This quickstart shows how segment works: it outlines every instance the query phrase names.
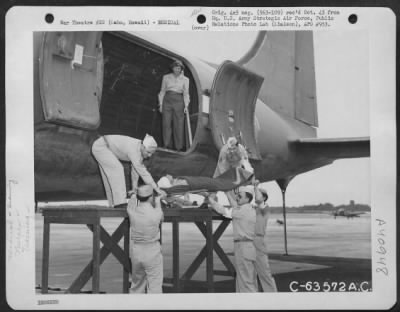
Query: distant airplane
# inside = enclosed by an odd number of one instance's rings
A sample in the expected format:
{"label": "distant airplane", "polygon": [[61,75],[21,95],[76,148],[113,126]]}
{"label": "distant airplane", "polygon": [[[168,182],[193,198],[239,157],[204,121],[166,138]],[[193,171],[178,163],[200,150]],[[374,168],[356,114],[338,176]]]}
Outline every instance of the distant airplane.
{"label": "distant airplane", "polygon": [[[256,178],[262,182],[277,181],[284,195],[288,183],[297,175],[327,165],[340,158],[370,157],[370,138],[342,138],[322,139],[316,138],[316,130],[318,126],[314,62],[313,33],[309,31],[263,31],[258,34],[253,46],[237,63],[227,60],[219,64],[210,64],[194,56],[182,55],[141,37],[140,33],[112,32],[34,32],[34,135],[35,201],[60,201],[106,199],[98,166],[91,154],[91,144],[99,134],[122,134],[142,139],[146,133],[152,134],[162,147],[161,116],[157,108],[157,99],[162,77],[168,71],[171,61],[175,58],[181,59],[185,66],[185,75],[190,79],[190,126],[193,138],[187,138],[186,151],[182,152],[159,148],[147,165],[155,180],[167,174],[175,176],[212,176],[216,166],[219,150],[230,136],[236,136],[246,148],[255,171]],[[165,36],[174,36],[173,32],[165,32]]]}
{"label": "distant airplane", "polygon": [[356,217],[360,217],[360,215],[366,213],[364,212],[353,212],[347,211],[343,208],[340,208],[338,209],[332,213],[332,214],[336,220],[336,217],[346,217],[347,219]]}

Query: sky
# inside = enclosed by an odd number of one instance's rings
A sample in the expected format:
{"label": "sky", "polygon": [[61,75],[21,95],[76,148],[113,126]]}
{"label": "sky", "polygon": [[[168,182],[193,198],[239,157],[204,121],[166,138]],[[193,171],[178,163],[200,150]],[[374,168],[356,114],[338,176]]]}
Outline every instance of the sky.
{"label": "sky", "polygon": [[[319,31],[314,33],[314,48],[318,113],[319,125],[316,135],[321,138],[339,138],[369,136],[368,39],[366,31]],[[290,183],[286,192],[286,205],[291,206],[298,206],[331,202],[335,205],[346,204],[352,199],[357,203],[370,204],[369,188],[370,174],[370,158],[336,160],[333,164],[296,176]],[[238,32],[175,32],[166,34],[162,32],[146,32],[145,36],[172,47],[176,51],[196,56],[205,60],[216,63],[220,63],[226,59],[237,60],[250,48],[256,36],[256,32]],[[281,191],[275,182],[262,183],[269,193],[269,205],[279,207],[282,203]]]}

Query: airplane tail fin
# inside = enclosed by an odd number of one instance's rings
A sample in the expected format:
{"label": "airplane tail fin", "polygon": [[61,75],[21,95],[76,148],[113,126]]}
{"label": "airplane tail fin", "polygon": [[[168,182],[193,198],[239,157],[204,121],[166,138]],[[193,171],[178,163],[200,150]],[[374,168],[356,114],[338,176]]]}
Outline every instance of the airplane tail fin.
{"label": "airplane tail fin", "polygon": [[265,78],[258,96],[264,103],[277,112],[299,120],[311,126],[318,127],[316,96],[316,86],[315,77],[314,58],[313,35],[312,31],[261,31],[250,49],[237,63]]}
{"label": "airplane tail fin", "polygon": [[302,156],[313,155],[313,157],[317,157],[324,160],[333,160],[345,158],[349,158],[370,157],[370,137],[356,137],[354,138],[332,138],[326,139],[317,138],[305,139],[300,139],[291,142],[292,146],[294,147],[297,154]]}

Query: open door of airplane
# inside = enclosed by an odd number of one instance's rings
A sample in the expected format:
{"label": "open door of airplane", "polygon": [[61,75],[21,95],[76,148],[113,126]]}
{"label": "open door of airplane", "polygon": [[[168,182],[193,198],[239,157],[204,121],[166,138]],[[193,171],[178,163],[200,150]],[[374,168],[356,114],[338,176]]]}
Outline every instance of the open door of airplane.
{"label": "open door of airplane", "polygon": [[264,79],[260,76],[242,67],[231,61],[225,61],[218,69],[214,79],[210,96],[210,108],[209,113],[210,117],[210,125],[215,145],[219,149],[223,146],[227,139],[232,136],[236,136],[239,140],[246,148],[249,158],[261,160],[260,152],[256,143],[255,130],[255,120],[254,115],[257,96]]}
{"label": "open door of airplane", "polygon": [[40,55],[39,75],[40,79],[40,90],[43,109],[45,120],[52,122],[89,130],[98,128],[100,121],[100,115],[99,108],[102,90],[103,76],[103,56],[101,42],[102,32],[47,32],[44,37]]}

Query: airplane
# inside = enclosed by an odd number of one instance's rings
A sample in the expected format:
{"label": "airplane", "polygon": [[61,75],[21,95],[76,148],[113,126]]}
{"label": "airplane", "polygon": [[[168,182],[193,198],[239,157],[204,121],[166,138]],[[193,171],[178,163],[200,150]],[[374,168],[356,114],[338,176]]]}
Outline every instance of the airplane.
{"label": "airplane", "polygon": [[336,220],[336,217],[346,217],[348,219],[356,217],[361,217],[359,216],[365,213],[363,212],[351,212],[347,211],[343,208],[340,208],[338,209],[332,213],[332,214]]}
{"label": "airplane", "polygon": [[[236,136],[246,148],[257,179],[261,182],[276,181],[284,194],[289,183],[295,176],[332,163],[335,159],[366,157],[370,155],[370,137],[317,139],[318,122],[314,62],[313,35],[312,31],[260,31],[253,45],[243,57],[235,62],[227,60],[219,64],[212,64],[191,55],[184,55],[144,38],[140,34],[120,31],[106,32],[34,32],[34,158],[35,176],[35,201],[40,202],[106,199],[98,166],[91,153],[91,144],[101,134],[122,134],[141,139],[149,132],[162,147],[161,115],[158,111],[157,97],[163,75],[168,72],[170,64],[175,57],[185,64],[185,74],[190,80],[190,93],[189,122],[185,125],[192,130],[190,139],[186,130],[186,150],[182,152],[159,148],[146,164],[152,176],[156,179],[168,174],[175,176],[212,176],[216,167],[219,150],[230,136]],[[124,164],[129,189],[129,164]]]}

